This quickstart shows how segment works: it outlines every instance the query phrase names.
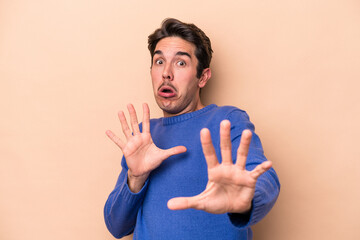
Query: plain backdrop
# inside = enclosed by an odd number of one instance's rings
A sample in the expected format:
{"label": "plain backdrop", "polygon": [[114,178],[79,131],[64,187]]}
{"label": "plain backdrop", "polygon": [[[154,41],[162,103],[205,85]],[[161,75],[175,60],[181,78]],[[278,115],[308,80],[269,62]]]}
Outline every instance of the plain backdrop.
{"label": "plain backdrop", "polygon": [[162,117],[153,98],[150,75],[150,57],[147,47],[147,36],[155,30],[165,17],[174,17],[186,22],[194,23],[205,31],[212,41],[214,52],[212,64],[213,77],[203,91],[205,104],[233,105],[247,111],[262,140],[266,156],[272,161],[282,184],[280,196],[274,208],[264,220],[254,227],[254,240],[352,239],[360,239],[360,181],[359,142],[360,126],[359,90],[360,84],[360,2],[356,0],[297,0],[183,1],[156,0],[150,1],[95,0],[0,0],[0,239],[9,240],[113,239],[106,229],[103,218],[103,206],[115,183],[120,170],[121,151],[105,135],[106,130],[111,129],[121,136],[121,129],[117,116],[118,110],[125,110],[128,103],[133,103],[142,118],[141,103],[149,103],[152,117]]}

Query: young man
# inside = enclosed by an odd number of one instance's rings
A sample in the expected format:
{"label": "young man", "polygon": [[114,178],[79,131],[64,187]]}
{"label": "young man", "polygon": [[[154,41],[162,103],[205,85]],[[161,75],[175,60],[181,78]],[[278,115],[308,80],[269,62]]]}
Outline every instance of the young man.
{"label": "young man", "polygon": [[109,230],[115,237],[119,238],[134,232],[134,239],[252,239],[252,232],[250,227],[261,219],[270,211],[278,196],[280,186],[276,173],[271,167],[271,162],[266,160],[259,137],[254,133],[254,127],[244,111],[231,106],[219,107],[213,104],[204,107],[200,98],[200,89],[205,86],[211,75],[210,64],[212,52],[209,38],[196,25],[183,23],[175,19],[168,19],[163,22],[162,26],[149,36],[149,48],[152,60],[151,67],[151,75],[155,99],[165,116],[159,119],[151,119],[147,104],[143,104],[143,120],[139,127],[135,110],[132,105],[128,105],[131,129],[128,124],[123,112],[119,112],[119,117],[126,142],[121,141],[111,130],[106,132],[110,139],[119,146],[123,153],[122,169],[114,190],[109,196],[104,209],[105,221]]}

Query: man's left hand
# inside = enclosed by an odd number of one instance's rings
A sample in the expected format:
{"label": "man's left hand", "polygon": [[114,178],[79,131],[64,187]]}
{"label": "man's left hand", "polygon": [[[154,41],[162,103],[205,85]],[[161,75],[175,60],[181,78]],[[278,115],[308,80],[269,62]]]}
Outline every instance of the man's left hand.
{"label": "man's left hand", "polygon": [[169,210],[178,210],[192,208],[216,214],[231,213],[247,213],[251,208],[252,201],[255,191],[255,186],[259,176],[271,168],[272,164],[269,160],[260,164],[250,172],[245,169],[247,156],[252,135],[251,130],[243,130],[240,143],[237,153],[237,159],[234,165],[231,154],[230,122],[226,119],[220,123],[220,145],[222,161],[221,165],[218,161],[214,147],[212,143],[209,130],[205,128],[201,130],[200,134],[203,151],[208,167],[208,182],[206,188],[201,194],[191,197],[181,197],[170,199],[168,203]]}

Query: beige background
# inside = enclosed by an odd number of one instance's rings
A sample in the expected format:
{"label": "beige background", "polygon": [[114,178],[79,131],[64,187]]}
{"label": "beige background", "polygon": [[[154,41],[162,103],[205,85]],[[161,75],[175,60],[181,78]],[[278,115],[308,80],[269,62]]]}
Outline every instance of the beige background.
{"label": "beige background", "polygon": [[280,197],[272,212],[254,228],[255,240],[324,239],[360,239],[360,173],[358,138],[360,133],[359,83],[360,77],[360,6],[359,0],[251,1],[173,1],[163,0],[145,1],[97,0],[0,0],[0,219],[0,239],[8,240],[113,239],[106,229],[102,213],[107,196],[113,188],[120,169],[121,152],[107,138],[104,133],[107,128],[121,133],[116,113],[130,102],[140,111],[142,102],[149,102],[153,118],[162,116],[152,97],[149,69],[150,58],[147,48],[147,37],[165,17],[175,17],[187,22],[194,22],[212,38],[214,53],[212,65],[213,77],[203,93],[207,104],[234,105],[248,111],[263,142],[267,157],[273,161],[282,184]]}

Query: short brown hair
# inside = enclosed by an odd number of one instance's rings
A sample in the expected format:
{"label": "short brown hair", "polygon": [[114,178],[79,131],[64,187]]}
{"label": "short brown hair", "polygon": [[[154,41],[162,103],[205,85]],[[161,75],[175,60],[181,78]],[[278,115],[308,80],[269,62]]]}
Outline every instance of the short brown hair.
{"label": "short brown hair", "polygon": [[189,42],[194,44],[196,48],[195,55],[198,59],[197,72],[197,78],[200,78],[202,73],[204,69],[208,68],[210,65],[213,50],[212,49],[210,40],[203,31],[193,24],[184,23],[176,19],[172,18],[168,18],[163,21],[161,27],[155,30],[152,34],[148,36],[148,48],[150,52],[151,56],[151,63],[153,60],[154,53],[157,43],[162,39],[168,37],[179,37]]}

